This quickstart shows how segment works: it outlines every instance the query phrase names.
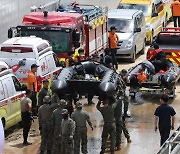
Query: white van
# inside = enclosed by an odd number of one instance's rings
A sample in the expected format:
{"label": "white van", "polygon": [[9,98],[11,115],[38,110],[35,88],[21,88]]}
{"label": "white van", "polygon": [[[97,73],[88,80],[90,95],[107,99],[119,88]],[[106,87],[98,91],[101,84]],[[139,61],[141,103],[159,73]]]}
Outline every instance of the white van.
{"label": "white van", "polygon": [[129,62],[135,62],[136,56],[138,53],[144,54],[145,47],[146,41],[146,27],[145,18],[142,11],[137,10],[125,9],[117,9],[113,10],[110,10],[108,13],[108,29],[109,31],[111,26],[115,26],[117,30],[116,31],[117,36],[118,34],[119,39],[117,53],[117,57],[120,58],[127,58],[131,61]]}
{"label": "white van", "polygon": [[22,89],[21,85],[19,81],[16,76],[12,73],[12,71],[5,62],[1,62],[0,60],[0,117],[2,121],[4,128],[6,129],[16,124],[21,121],[21,114],[20,103],[20,99],[24,96],[25,92],[21,91]]}
{"label": "white van", "polygon": [[40,90],[42,81],[46,79],[52,79],[55,74],[60,71],[61,68],[59,66],[59,60],[56,55],[52,50],[52,48],[47,40],[44,40],[40,38],[33,36],[29,36],[31,37],[18,37],[12,38],[8,40],[1,44],[0,49],[0,60],[6,62],[12,69],[14,74],[17,76],[21,83],[25,83],[27,82],[28,72],[30,71],[31,67],[32,64],[36,64],[39,66],[37,72],[38,90]]}

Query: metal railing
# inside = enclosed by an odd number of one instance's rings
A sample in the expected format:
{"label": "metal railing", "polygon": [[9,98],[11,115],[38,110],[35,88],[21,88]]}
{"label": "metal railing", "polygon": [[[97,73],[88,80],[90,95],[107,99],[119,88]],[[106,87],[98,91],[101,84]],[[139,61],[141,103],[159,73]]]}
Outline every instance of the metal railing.
{"label": "metal railing", "polygon": [[156,154],[179,154],[180,152],[180,126],[169,138],[161,147],[158,153]]}

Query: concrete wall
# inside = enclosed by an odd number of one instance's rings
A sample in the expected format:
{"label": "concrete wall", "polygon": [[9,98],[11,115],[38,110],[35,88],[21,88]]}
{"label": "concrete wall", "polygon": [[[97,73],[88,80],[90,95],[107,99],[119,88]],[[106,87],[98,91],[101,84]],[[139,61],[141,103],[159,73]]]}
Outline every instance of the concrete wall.
{"label": "concrete wall", "polygon": [[[14,27],[21,23],[23,15],[29,12],[30,12],[30,7],[35,5],[36,6],[42,5],[52,1],[53,0],[0,0],[0,43],[1,43],[7,39],[7,32],[9,28],[14,26]],[[112,0],[114,1],[112,5],[112,2],[108,0],[77,0],[77,2],[85,4],[92,4],[102,6],[107,6],[111,8],[116,8],[119,1],[120,0]],[[74,2],[76,0],[60,0],[60,3]]]}

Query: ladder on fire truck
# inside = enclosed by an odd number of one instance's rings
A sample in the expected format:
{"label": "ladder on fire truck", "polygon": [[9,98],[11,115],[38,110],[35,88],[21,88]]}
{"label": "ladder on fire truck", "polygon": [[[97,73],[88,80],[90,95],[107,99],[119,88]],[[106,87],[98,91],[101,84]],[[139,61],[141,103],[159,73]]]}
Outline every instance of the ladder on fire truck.
{"label": "ladder on fire truck", "polygon": [[162,146],[158,153],[156,154],[179,154],[180,152],[180,126],[170,137]]}

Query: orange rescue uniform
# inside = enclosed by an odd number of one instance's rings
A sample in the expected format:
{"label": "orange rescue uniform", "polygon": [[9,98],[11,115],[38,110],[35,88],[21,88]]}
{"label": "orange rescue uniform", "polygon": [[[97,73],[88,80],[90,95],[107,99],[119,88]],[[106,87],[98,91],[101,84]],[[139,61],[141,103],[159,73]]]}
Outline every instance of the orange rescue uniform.
{"label": "orange rescue uniform", "polygon": [[180,16],[180,2],[179,1],[175,1],[171,4],[170,9],[171,7],[172,11],[173,16]]}
{"label": "orange rescue uniform", "polygon": [[109,46],[112,50],[113,49],[117,48],[117,43],[118,39],[119,39],[117,34],[113,34],[112,32],[109,32]]}
{"label": "orange rescue uniform", "polygon": [[37,82],[36,75],[32,72],[30,71],[28,74],[27,84],[27,88],[30,90],[32,90],[31,87],[32,82],[33,84],[33,91],[36,92],[37,92]]}

